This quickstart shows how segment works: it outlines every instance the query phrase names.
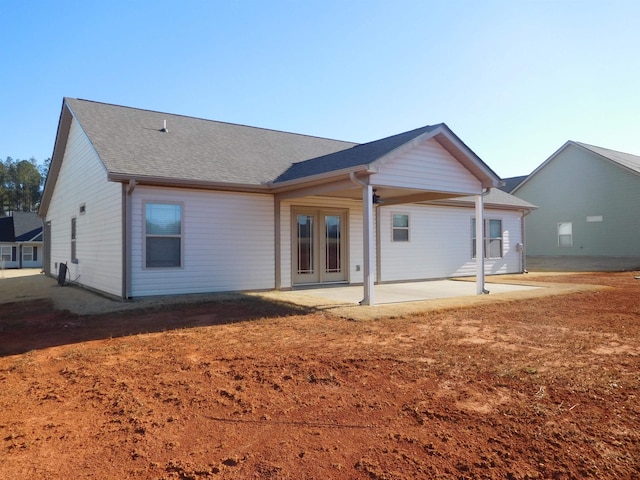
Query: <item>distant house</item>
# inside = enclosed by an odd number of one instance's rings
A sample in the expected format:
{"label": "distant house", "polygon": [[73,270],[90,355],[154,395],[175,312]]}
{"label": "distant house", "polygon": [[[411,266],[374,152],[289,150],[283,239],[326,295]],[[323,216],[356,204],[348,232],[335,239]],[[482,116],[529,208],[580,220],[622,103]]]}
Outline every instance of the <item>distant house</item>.
{"label": "distant house", "polygon": [[496,190],[501,179],[444,124],[423,127],[369,143],[358,144],[70,98],[63,101],[53,156],[39,213],[45,222],[45,271],[57,276],[61,262],[67,265],[70,277],[85,286],[121,298],[207,292],[297,288],[321,284],[363,284],[364,303],[374,303],[373,283],[477,275],[477,291],[482,292],[485,274],[521,272],[522,217],[534,206]]}
{"label": "distant house", "polygon": [[525,175],[524,176],[520,176],[507,178],[503,178],[503,184],[497,188],[507,193],[512,193],[518,185],[519,185],[529,176]]}
{"label": "distant house", "polygon": [[0,268],[37,268],[42,267],[43,224],[41,219],[35,213],[19,212],[12,212],[9,216],[0,218]]}
{"label": "distant house", "polygon": [[536,204],[539,208],[528,216],[526,226],[527,259],[531,268],[582,270],[611,270],[640,268],[640,156],[624,153],[573,141],[568,141],[512,190],[513,194],[529,202]]}

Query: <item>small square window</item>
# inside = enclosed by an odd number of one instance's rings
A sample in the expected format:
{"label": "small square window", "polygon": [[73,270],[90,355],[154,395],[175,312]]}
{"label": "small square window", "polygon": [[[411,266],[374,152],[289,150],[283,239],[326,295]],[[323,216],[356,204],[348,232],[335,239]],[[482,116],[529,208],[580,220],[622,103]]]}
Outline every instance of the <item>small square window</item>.
{"label": "small square window", "polygon": [[392,214],[392,240],[395,242],[409,242],[409,214]]}
{"label": "small square window", "polygon": [[572,222],[558,222],[558,246],[563,247],[569,247],[573,246],[572,227]]}

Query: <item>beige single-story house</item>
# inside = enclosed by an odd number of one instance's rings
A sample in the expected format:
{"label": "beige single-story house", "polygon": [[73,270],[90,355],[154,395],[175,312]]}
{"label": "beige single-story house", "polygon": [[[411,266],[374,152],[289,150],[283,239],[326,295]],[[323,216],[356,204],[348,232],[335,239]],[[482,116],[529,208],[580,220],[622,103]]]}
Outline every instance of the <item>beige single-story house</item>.
{"label": "beige single-story house", "polygon": [[45,223],[44,270],[55,277],[63,263],[70,278],[85,287],[124,299],[156,295],[299,288],[324,284],[363,284],[363,304],[375,303],[373,284],[378,283],[477,275],[477,293],[483,293],[485,274],[522,272],[523,218],[534,206],[498,190],[501,178],[444,124],[431,125],[363,144],[322,138],[77,99],[64,98],[52,159],[39,212]]}

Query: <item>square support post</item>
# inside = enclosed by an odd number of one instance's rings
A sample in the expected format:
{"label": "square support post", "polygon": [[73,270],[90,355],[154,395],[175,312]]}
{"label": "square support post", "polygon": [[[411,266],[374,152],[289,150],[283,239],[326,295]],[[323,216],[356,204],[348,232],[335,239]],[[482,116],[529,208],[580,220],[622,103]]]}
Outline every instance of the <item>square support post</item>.
{"label": "square support post", "polygon": [[481,194],[476,195],[475,201],[476,229],[476,271],[477,269],[476,278],[476,285],[477,295],[485,294],[484,263],[484,206],[483,202],[484,198],[481,192]]}
{"label": "square support post", "polygon": [[374,305],[374,278],[373,271],[374,237],[373,204],[373,190],[371,184],[363,185],[362,191],[363,193],[363,256],[363,271],[364,297],[360,304],[363,305]]}

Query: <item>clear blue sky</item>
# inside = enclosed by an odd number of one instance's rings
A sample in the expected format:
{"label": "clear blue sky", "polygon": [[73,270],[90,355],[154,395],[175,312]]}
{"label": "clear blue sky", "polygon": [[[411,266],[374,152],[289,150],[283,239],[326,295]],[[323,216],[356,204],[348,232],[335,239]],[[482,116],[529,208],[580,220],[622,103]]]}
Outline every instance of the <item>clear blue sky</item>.
{"label": "clear blue sky", "polygon": [[316,0],[90,1],[0,0],[1,37],[0,48],[0,158],[35,158],[40,161],[51,156],[63,97],[67,96],[363,143],[425,125],[444,122],[503,178],[529,173],[569,139],[640,155],[640,1],[540,1]]}

